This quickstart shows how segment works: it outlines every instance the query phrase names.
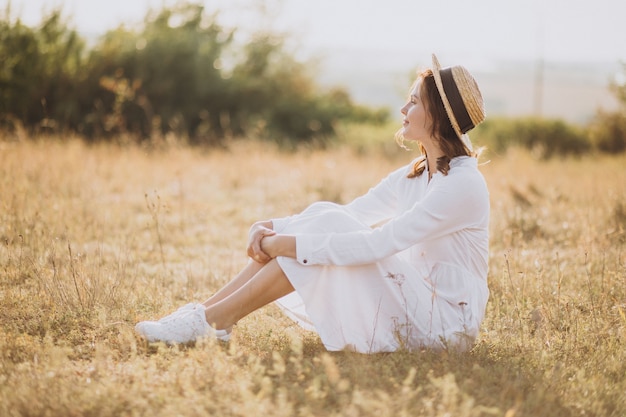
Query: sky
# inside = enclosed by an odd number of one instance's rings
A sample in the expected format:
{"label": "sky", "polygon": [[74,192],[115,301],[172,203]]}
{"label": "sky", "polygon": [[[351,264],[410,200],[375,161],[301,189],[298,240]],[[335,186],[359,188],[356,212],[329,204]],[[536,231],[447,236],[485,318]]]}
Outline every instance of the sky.
{"label": "sky", "polygon": [[[208,11],[220,9],[223,23],[252,31],[263,25],[288,32],[305,50],[322,50],[330,48],[357,48],[398,52],[398,59],[422,56],[429,60],[430,52],[436,52],[442,59],[469,60],[479,63],[503,60],[531,60],[540,57],[549,61],[568,62],[611,62],[626,61],[626,1],[619,0],[394,0],[204,0]],[[0,0],[4,8],[10,2],[13,16],[18,16],[27,24],[34,25],[40,22],[42,11],[61,6],[78,30],[84,33],[98,34],[122,24],[140,23],[149,8],[159,9],[164,5],[174,5],[175,0]],[[266,12],[264,17],[259,17],[262,10]]]}

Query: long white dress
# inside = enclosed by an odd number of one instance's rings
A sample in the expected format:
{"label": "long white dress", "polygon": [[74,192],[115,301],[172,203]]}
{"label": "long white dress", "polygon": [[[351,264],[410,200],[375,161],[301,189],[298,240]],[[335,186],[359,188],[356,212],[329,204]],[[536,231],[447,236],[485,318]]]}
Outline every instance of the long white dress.
{"label": "long white dress", "polygon": [[470,157],[452,158],[447,176],[436,172],[428,182],[428,171],[416,178],[406,178],[414,163],[394,171],[366,194],[345,205],[323,202],[313,204],[298,215],[273,220],[274,231],[296,236],[297,258],[278,257],[279,264],[296,291],[276,301],[286,314],[304,327],[317,332],[326,348],[331,351],[344,350],[369,353],[422,348],[467,350],[474,344],[483,318],[489,294],[487,283],[488,253],[489,194],[484,179],[477,166],[477,159]]}

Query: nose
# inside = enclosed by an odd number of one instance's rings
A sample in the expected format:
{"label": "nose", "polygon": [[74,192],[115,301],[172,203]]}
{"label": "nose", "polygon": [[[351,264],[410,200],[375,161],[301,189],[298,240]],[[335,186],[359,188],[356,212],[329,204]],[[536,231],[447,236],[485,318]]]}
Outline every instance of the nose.
{"label": "nose", "polygon": [[406,115],[407,113],[407,109],[409,105],[409,103],[405,104],[400,110],[401,114]]}

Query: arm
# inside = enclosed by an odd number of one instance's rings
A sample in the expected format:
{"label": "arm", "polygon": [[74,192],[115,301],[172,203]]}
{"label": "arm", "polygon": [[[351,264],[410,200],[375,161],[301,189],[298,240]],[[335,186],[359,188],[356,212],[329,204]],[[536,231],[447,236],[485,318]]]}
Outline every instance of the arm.
{"label": "arm", "polygon": [[[389,175],[364,195],[357,198],[347,205],[338,206],[366,224],[375,224],[392,216],[395,211],[397,200],[397,191],[393,185],[398,182],[398,177],[406,176],[407,167],[402,167]],[[254,260],[257,254],[266,262],[271,258],[282,256],[296,258],[296,236],[281,234],[281,230],[288,224],[291,217],[285,217],[259,223],[260,227],[271,228],[277,233],[258,233],[259,245],[252,251],[247,252]]]}
{"label": "arm", "polygon": [[[341,207],[354,217],[362,221],[363,223],[372,225],[392,217],[395,213],[398,197],[397,198],[398,191],[396,186],[407,174],[407,166],[404,166],[391,173],[374,187],[369,190],[366,194],[357,198],[350,203]],[[289,217],[279,219],[273,219],[274,230],[278,230],[278,234],[269,234],[261,236],[261,241],[259,250],[265,255],[271,258],[282,256],[297,258],[296,235],[290,235],[280,234],[280,231],[284,228],[284,224],[289,222]]]}
{"label": "arm", "polygon": [[301,264],[312,265],[316,264],[355,265],[374,262],[406,249],[417,243],[441,237],[467,228],[482,227],[489,215],[489,199],[487,190],[482,177],[473,176],[470,178],[463,176],[449,177],[440,177],[430,185],[431,188],[426,196],[409,210],[376,229],[342,233],[296,235],[296,258]]}

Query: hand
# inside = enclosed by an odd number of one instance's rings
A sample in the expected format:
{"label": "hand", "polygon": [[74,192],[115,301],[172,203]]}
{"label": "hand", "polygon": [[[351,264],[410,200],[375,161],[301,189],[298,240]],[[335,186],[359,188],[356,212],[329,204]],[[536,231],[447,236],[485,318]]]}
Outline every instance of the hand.
{"label": "hand", "polygon": [[250,258],[259,263],[264,264],[270,261],[271,257],[262,249],[261,242],[265,236],[272,236],[277,233],[271,229],[271,222],[257,222],[250,229],[248,242],[247,253]]}

